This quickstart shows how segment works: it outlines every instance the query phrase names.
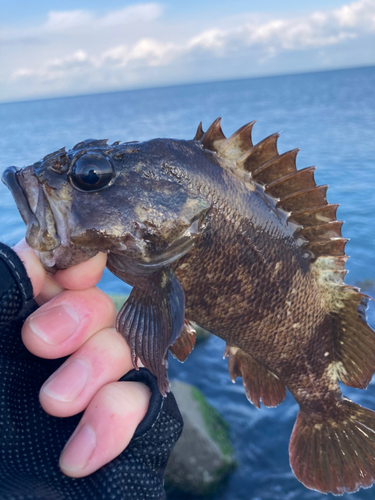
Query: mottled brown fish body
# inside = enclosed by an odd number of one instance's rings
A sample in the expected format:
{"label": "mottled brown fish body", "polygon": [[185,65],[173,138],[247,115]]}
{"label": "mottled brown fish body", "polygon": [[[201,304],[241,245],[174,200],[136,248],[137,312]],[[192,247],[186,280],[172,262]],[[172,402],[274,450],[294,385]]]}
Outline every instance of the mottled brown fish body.
{"label": "mottled brown fish body", "polygon": [[86,140],[67,152],[62,149],[21,170],[11,167],[4,172],[3,179],[11,190],[27,227],[27,242],[37,250],[46,269],[53,272],[86,260],[100,251],[108,252],[108,269],[134,288],[117,317],[117,327],[130,345],[134,366],[138,359],[158,377],[160,392],[168,392],[167,361],[168,351],[183,362],[194,346],[195,333],[188,321],[194,322],[227,341],[225,353],[231,378],[242,377],[248,399],[255,405],[277,406],[284,399],[287,387],[301,406],[289,446],[291,466],[296,476],[309,488],[340,494],[370,486],[375,480],[375,414],[342,397],[337,381],[353,387],[366,388],[373,374],[375,365],[375,334],[367,324],[365,312],[368,298],[355,289],[344,284],[346,258],[344,251],[346,241],[341,234],[342,222],[336,220],[337,205],[329,205],[326,199],[327,186],[315,186],[314,167],[296,170],[296,150],[278,155],[275,134],[254,145],[251,136],[253,121],[226,138],[217,119],[205,133],[199,125],[194,141],[158,139],[141,143],[108,144],[104,141]]}
{"label": "mottled brown fish body", "polygon": [[[332,360],[333,347],[330,332],[329,310],[321,291],[310,272],[308,264],[286,223],[286,218],[281,212],[277,218],[272,206],[268,208],[264,200],[266,196],[262,190],[240,190],[238,179],[228,176],[226,184],[233,183],[233,194],[224,201],[211,182],[209,196],[218,201],[207,215],[203,232],[192,251],[180,260],[175,272],[184,289],[186,297],[186,317],[252,356],[279,377],[294,395],[299,403],[306,405],[321,401],[321,396],[327,394],[327,380],[323,383],[322,377]],[[251,208],[259,204],[259,211],[252,213]],[[311,366],[316,371],[315,377],[311,373]],[[324,330],[328,333],[324,339]]]}

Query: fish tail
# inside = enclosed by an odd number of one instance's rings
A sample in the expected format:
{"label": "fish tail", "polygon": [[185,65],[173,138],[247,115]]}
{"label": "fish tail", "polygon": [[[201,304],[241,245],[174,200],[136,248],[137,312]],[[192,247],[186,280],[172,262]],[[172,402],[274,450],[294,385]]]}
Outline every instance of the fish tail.
{"label": "fish tail", "polygon": [[337,405],[329,416],[316,413],[308,413],[302,410],[298,414],[289,445],[290,463],[295,476],[307,487],[323,493],[331,493],[338,495],[354,492],[362,488],[370,487],[375,481],[375,412],[360,406],[347,399],[342,399]]}

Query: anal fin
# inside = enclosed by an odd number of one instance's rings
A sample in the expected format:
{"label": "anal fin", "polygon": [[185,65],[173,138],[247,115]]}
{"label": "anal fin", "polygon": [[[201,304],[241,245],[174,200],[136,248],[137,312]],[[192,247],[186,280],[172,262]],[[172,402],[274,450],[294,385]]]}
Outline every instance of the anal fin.
{"label": "anal fin", "polygon": [[242,377],[246,395],[250,402],[254,404],[259,409],[261,400],[265,407],[274,407],[281,403],[285,397],[286,393],[285,387],[279,378],[259,362],[239,348],[231,345],[227,344],[224,353],[224,357],[229,357],[228,362],[228,369],[231,380],[235,382],[236,377],[240,376]]}

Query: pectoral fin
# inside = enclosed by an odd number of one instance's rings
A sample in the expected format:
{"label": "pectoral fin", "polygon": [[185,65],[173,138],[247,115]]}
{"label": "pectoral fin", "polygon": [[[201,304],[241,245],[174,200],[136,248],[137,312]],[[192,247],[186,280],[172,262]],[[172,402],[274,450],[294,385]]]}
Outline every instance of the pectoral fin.
{"label": "pectoral fin", "polygon": [[130,347],[134,367],[137,368],[137,358],[157,377],[160,392],[165,396],[169,389],[169,383],[167,373],[167,357],[169,347],[173,345],[184,327],[184,313],[185,307],[184,292],[180,283],[171,268],[166,268],[154,273],[136,277],[136,282],[129,297],[118,314],[116,322],[116,328],[124,337]]}

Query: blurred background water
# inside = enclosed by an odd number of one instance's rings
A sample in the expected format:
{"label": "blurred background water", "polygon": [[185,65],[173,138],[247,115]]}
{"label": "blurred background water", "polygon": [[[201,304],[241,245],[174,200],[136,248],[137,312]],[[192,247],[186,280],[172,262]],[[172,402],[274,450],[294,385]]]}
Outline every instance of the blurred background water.
{"label": "blurred background water", "polygon": [[[279,142],[279,152],[301,147],[297,162],[299,168],[317,164],[316,176],[318,184],[329,184],[328,198],[330,203],[340,203],[338,218],[345,221],[342,234],[350,240],[346,248],[349,255],[347,283],[360,286],[367,293],[375,297],[375,67],[327,72],[189,85],[183,86],[4,104],[0,104],[0,171],[9,165],[25,166],[64,146],[70,147],[86,138],[108,138],[112,141],[146,140],[157,137],[192,139],[201,119],[205,130],[217,116],[222,116],[224,133],[229,135],[242,125],[254,119],[259,120],[253,131],[255,143],[277,130],[282,132]],[[258,410],[246,400],[240,379],[234,386],[229,380],[226,364],[222,359],[224,342],[212,336],[207,342],[197,346],[185,364],[171,360],[170,375],[198,386],[231,425],[231,436],[239,467],[211,499],[216,500],[261,500],[320,499],[328,497],[304,488],[293,476],[288,463],[288,442],[297,412],[297,406],[290,394],[279,408]],[[12,245],[24,236],[25,229],[9,191],[0,185],[0,207],[1,241]],[[362,405],[375,409],[375,384],[373,381],[366,392],[343,387],[344,394]],[[107,272],[99,285],[106,291],[113,293],[128,293],[129,288]],[[375,494],[373,489],[342,497],[358,500],[373,499]],[[375,307],[371,304],[368,312],[370,325],[375,328]],[[192,498],[173,494],[169,500]]]}

